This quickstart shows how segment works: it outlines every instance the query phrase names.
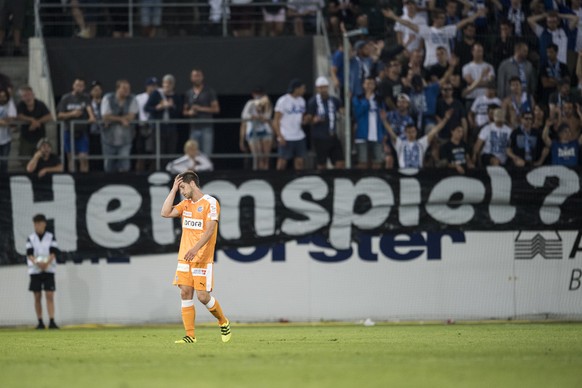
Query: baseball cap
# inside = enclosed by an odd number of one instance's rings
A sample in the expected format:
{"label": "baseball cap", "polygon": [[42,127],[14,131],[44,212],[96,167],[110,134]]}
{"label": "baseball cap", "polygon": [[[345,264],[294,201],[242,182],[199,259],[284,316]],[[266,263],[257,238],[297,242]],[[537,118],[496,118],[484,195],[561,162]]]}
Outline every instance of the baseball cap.
{"label": "baseball cap", "polygon": [[148,79],[147,77],[145,84],[146,86],[157,85],[159,84],[157,77],[149,77]]}
{"label": "baseball cap", "polygon": [[325,86],[329,86],[329,82],[326,77],[322,76],[321,76],[317,78],[315,84],[316,87]]}
{"label": "baseball cap", "polygon": [[51,144],[48,138],[44,137],[45,138],[41,138],[37,143],[36,148],[39,149],[40,149],[42,145],[47,144],[51,145]]}
{"label": "baseball cap", "polygon": [[398,93],[397,100],[404,100],[410,102],[410,98],[407,94],[403,93],[400,93],[399,95]]}

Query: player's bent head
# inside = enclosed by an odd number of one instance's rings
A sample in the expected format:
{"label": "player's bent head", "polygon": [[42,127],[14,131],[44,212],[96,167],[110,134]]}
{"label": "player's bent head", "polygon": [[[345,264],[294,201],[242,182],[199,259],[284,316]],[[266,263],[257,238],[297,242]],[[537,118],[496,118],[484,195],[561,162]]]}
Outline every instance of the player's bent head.
{"label": "player's bent head", "polygon": [[180,174],[179,175],[182,179],[184,183],[188,184],[192,182],[194,182],[196,186],[196,187],[200,188],[199,178],[197,174],[195,172],[191,171],[187,171]]}

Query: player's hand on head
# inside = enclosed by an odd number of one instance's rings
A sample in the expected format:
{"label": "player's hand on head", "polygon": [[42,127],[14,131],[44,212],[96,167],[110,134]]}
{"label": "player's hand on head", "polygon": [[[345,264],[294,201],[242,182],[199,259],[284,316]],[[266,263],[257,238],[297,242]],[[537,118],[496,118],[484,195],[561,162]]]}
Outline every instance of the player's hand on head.
{"label": "player's hand on head", "polygon": [[175,178],[173,186],[173,189],[177,190],[179,189],[179,185],[182,183],[183,179],[180,175],[177,175]]}

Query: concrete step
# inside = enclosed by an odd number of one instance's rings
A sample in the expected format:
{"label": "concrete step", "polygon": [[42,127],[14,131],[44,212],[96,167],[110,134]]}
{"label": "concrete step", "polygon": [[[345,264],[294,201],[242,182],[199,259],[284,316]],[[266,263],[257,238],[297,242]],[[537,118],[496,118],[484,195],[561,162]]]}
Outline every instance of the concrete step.
{"label": "concrete step", "polygon": [[15,90],[20,86],[28,83],[29,63],[28,57],[0,57],[0,72],[4,74],[10,78],[14,86]]}

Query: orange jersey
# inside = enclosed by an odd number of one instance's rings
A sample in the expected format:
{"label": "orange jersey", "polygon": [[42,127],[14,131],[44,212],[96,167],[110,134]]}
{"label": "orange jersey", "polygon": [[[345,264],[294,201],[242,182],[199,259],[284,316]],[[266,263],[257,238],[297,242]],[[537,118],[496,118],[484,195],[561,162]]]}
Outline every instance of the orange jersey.
{"label": "orange jersey", "polygon": [[[182,233],[178,257],[178,261],[184,261],[185,254],[199,241],[207,228],[210,221],[218,221],[220,213],[220,206],[217,200],[213,197],[205,194],[202,198],[195,202],[188,200],[184,200],[174,207],[180,213],[182,224]],[[194,260],[200,263],[212,263],[214,259],[214,252],[216,243],[218,228],[217,226],[207,243],[199,249]]]}

